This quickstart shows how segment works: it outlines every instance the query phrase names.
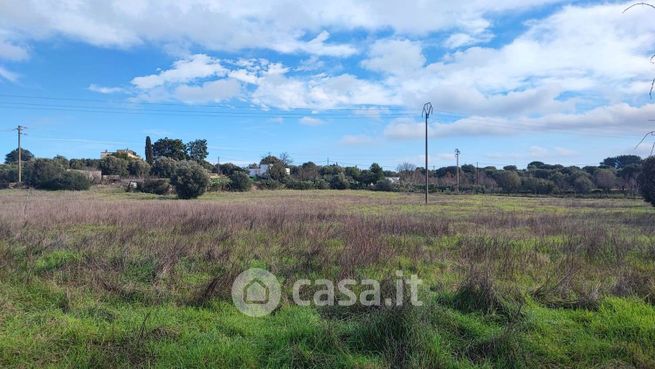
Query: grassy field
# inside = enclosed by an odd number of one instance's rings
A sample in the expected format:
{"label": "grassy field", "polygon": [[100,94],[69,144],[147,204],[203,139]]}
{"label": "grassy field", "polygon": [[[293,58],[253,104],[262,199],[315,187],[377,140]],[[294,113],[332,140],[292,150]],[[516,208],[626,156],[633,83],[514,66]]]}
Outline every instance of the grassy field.
{"label": "grassy field", "polygon": [[[422,206],[422,195],[357,191],[261,191],[246,193],[212,193],[192,202],[105,189],[81,193],[0,190],[0,367],[304,368],[655,368],[655,210],[639,200],[527,198],[483,196],[433,196],[430,206]],[[290,301],[290,285],[295,278],[375,278],[388,282],[397,268],[424,279],[421,297],[425,306],[324,308],[294,306]],[[248,267],[262,267],[276,274],[283,285],[283,305],[267,318],[250,318],[238,312],[231,303],[230,290],[233,278]]]}

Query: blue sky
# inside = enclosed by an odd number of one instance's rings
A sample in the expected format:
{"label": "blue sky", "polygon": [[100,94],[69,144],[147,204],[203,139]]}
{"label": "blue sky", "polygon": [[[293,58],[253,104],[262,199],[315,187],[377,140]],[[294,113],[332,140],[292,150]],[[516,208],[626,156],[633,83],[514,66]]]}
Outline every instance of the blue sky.
{"label": "blue sky", "polygon": [[455,148],[461,149],[463,163],[501,166],[511,164],[522,166],[533,160],[576,165],[594,165],[607,156],[623,154],[648,155],[652,141],[633,149],[644,133],[655,128],[655,106],[648,93],[655,69],[649,60],[655,49],[655,9],[639,7],[623,13],[629,2],[511,0],[458,2],[392,1],[222,1],[200,0],[156,1],[17,1],[0,2],[0,150],[7,152],[16,147],[15,125],[29,126],[24,145],[38,156],[99,157],[100,151],[127,147],[142,153],[145,136],[209,140],[210,160],[248,165],[268,153],[288,152],[296,163],[310,161],[366,166],[375,161],[392,170],[401,162],[423,163],[421,109],[424,102],[431,101],[436,110],[430,121],[430,165],[453,165]]}

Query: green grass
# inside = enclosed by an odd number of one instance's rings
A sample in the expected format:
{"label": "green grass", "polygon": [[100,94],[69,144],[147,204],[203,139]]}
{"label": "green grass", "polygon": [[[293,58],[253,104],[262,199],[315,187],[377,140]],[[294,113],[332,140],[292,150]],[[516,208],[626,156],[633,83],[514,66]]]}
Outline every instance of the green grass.
{"label": "green grass", "polygon": [[[655,211],[636,199],[576,199],[433,195],[429,206],[421,205],[421,195],[347,191],[259,191],[247,193],[209,193],[198,200],[186,201],[101,188],[87,193],[0,191],[0,353],[0,368],[129,368],[134,367],[183,368],[655,368]],[[389,279],[398,268],[423,278],[422,307],[381,308],[299,307],[290,303],[290,286],[295,279],[311,277],[337,279],[344,277]],[[233,277],[250,266],[271,269],[283,283],[283,305],[271,315],[252,319],[235,310],[228,293]]]}

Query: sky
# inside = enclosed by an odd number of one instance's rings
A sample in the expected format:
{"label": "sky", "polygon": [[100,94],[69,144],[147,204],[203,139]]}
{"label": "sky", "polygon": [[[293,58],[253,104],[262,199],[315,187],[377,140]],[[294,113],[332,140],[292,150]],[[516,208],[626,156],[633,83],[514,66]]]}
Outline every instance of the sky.
{"label": "sky", "polygon": [[429,119],[430,168],[455,164],[454,149],[461,150],[460,162],[482,166],[526,165],[533,160],[579,166],[597,165],[605,157],[625,154],[650,155],[652,139],[635,148],[646,132],[655,130],[655,100],[648,97],[655,71],[650,59],[655,52],[655,9],[640,5],[623,12],[632,3],[607,1],[511,0],[482,1],[370,0],[355,1],[267,0],[238,1],[208,0],[3,0],[0,4],[0,150],[7,153],[16,147],[16,125],[28,126],[23,144],[38,157],[99,158],[101,151],[129,148],[143,155],[145,138],[208,139],[211,162],[249,164],[268,154],[288,153],[297,165],[307,161],[367,167],[374,161],[391,170],[405,161],[419,165],[424,161],[424,135],[423,104],[431,101],[434,110]]}

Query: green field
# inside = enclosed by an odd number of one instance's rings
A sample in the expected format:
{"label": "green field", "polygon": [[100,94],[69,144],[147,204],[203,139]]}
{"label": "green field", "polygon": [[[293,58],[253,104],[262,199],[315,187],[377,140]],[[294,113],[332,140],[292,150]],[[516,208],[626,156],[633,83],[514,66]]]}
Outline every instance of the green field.
{"label": "green field", "polygon": [[[0,367],[28,367],[293,368],[655,368],[655,209],[637,199],[581,199],[435,195],[425,207],[419,194],[383,193],[363,191],[257,191],[246,193],[210,193],[193,202],[103,188],[84,193],[0,190]],[[424,281],[421,307],[299,307],[291,303],[290,286],[296,278],[375,278],[387,287],[397,269],[416,274]],[[233,307],[229,291],[234,277],[251,266],[273,271],[283,285],[283,305],[268,317],[248,318]]]}

